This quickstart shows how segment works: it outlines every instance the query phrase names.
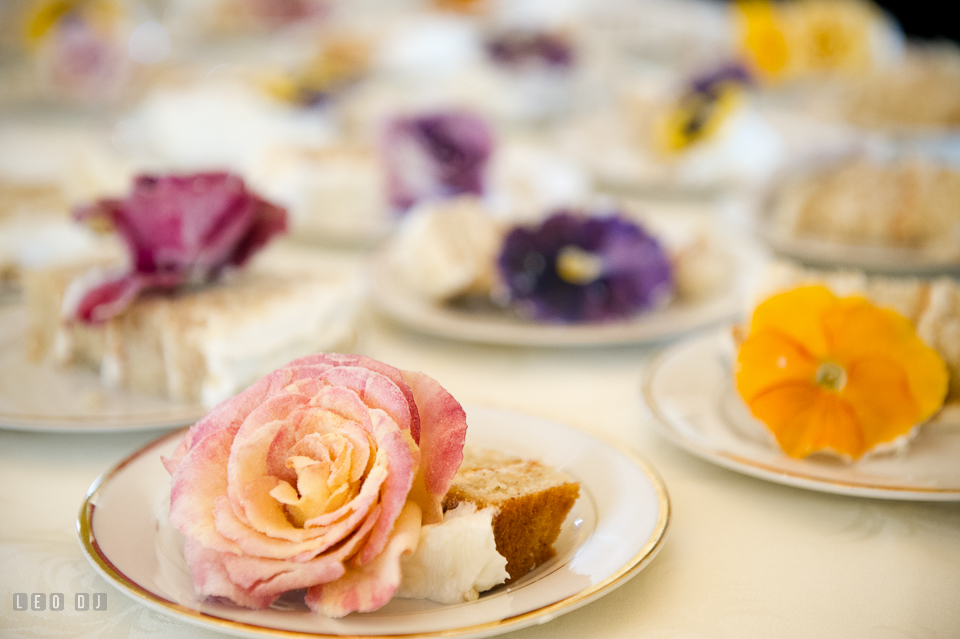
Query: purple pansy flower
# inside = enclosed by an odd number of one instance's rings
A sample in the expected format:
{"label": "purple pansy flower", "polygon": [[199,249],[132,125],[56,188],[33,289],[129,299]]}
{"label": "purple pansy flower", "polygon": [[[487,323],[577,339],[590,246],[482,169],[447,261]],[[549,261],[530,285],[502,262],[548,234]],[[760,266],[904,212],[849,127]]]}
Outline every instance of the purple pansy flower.
{"label": "purple pansy flower", "polygon": [[531,66],[541,66],[552,68],[566,69],[572,66],[574,61],[573,49],[568,39],[560,35],[544,32],[508,31],[492,38],[486,42],[485,48],[491,59],[505,66],[517,68]]}
{"label": "purple pansy flower", "polygon": [[667,301],[673,292],[674,280],[671,265],[665,252],[656,239],[636,224],[618,215],[595,217],[562,210],[552,215],[536,228],[517,227],[506,236],[498,261],[500,273],[509,290],[511,302],[523,312],[539,320],[567,322],[597,322],[626,318],[640,311],[656,307]]}
{"label": "purple pansy flower", "polygon": [[77,220],[95,225],[104,224],[114,229],[126,243],[130,259],[129,271],[118,274],[100,274],[95,271],[80,277],[71,285],[65,310],[66,316],[85,322],[103,321],[123,311],[141,291],[150,288],[171,289],[186,283],[197,284],[211,281],[228,267],[242,265],[275,235],[286,230],[286,211],[248,191],[242,179],[232,174],[219,172],[189,175],[141,176],[135,179],[132,193],[124,199],[106,199],[74,211]]}
{"label": "purple pansy flower", "polygon": [[420,116],[396,118],[387,125],[383,143],[383,156],[385,161],[390,202],[398,210],[403,212],[422,199],[443,198],[466,194],[483,195],[486,169],[493,145],[492,134],[485,121],[477,115],[461,112],[440,112]]}

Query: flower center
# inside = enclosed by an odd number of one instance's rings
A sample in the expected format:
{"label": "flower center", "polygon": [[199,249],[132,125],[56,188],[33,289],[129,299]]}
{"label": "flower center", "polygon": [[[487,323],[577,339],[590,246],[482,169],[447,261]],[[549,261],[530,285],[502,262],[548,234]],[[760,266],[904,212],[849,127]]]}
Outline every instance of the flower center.
{"label": "flower center", "polygon": [[569,283],[577,285],[588,285],[598,279],[603,272],[603,264],[599,255],[585,250],[575,245],[568,245],[561,248],[557,256],[555,269],[560,278]]}
{"label": "flower center", "polygon": [[818,368],[815,375],[815,383],[825,389],[837,392],[843,389],[847,381],[847,377],[845,369],[835,362],[824,362]]}
{"label": "flower center", "polygon": [[303,527],[308,520],[334,512],[356,496],[359,490],[359,481],[363,475],[368,457],[358,452],[349,441],[334,434],[309,434],[296,445],[284,464],[297,474],[296,487],[281,479],[269,494],[284,506],[288,518],[296,527]]}

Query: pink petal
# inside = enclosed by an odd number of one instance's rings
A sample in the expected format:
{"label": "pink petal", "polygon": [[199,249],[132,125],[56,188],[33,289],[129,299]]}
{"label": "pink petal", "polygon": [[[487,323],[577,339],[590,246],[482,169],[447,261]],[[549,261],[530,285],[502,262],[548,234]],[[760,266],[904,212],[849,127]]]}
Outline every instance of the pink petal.
{"label": "pink petal", "polygon": [[253,410],[272,396],[286,392],[286,388],[294,379],[294,373],[285,369],[280,369],[262,378],[240,393],[225,400],[211,409],[206,415],[189,429],[171,456],[163,459],[164,465],[171,474],[189,450],[210,435],[222,429],[231,428],[239,429],[240,425]]}
{"label": "pink petal", "polygon": [[206,438],[188,452],[174,471],[171,482],[170,522],[186,536],[194,538],[206,548],[222,551],[237,551],[237,546],[218,532],[215,524],[214,513],[216,501],[227,492],[227,466],[232,442],[237,428],[228,428],[217,432]]}
{"label": "pink petal", "polygon": [[345,387],[356,392],[366,406],[383,410],[404,430],[411,430],[415,408],[406,396],[403,389],[387,376],[363,367],[347,366],[338,366],[329,369],[320,375],[319,379],[333,386]]}
{"label": "pink petal", "polygon": [[136,285],[102,281],[88,293],[74,316],[83,321],[102,321],[122,311],[140,291],[152,287],[171,289],[187,282],[206,282],[217,276],[226,266],[239,266],[276,234],[286,229],[286,211],[248,192],[241,177],[223,172],[159,176],[141,175],[134,180],[132,192],[124,199],[109,199],[77,209],[74,215],[80,221],[104,220],[111,224],[126,244],[130,255],[131,269],[127,276]]}
{"label": "pink petal", "polygon": [[412,390],[421,419],[420,460],[420,472],[430,502],[424,510],[423,517],[425,523],[438,523],[442,518],[442,502],[463,459],[463,448],[467,431],[466,415],[461,405],[437,382],[423,373],[403,371],[403,376]]}
{"label": "pink petal", "polygon": [[[400,370],[374,359],[360,355],[331,353],[310,355],[293,360],[284,368],[293,369],[321,365],[330,367],[339,366],[345,366],[365,368],[385,376],[396,384],[407,400],[409,406],[415,406],[414,395],[403,378]],[[420,420],[416,411],[412,409],[409,426],[415,442],[419,442]],[[399,422],[403,428],[403,422]]]}
{"label": "pink petal", "polygon": [[418,544],[421,525],[420,508],[412,502],[407,502],[396,522],[393,533],[383,551],[374,561],[362,566],[351,566],[343,577],[333,582],[308,588],[305,600],[312,611],[331,617],[341,617],[352,612],[368,612],[378,609],[390,601],[401,581],[400,558],[403,554],[413,552]]}
{"label": "pink petal", "polygon": [[127,273],[117,276],[106,275],[98,279],[99,271],[92,271],[72,282],[65,297],[65,305],[63,312],[66,318],[88,323],[96,323],[103,322],[120,313],[129,305],[146,285],[146,280],[134,273]]}
{"label": "pink petal", "polygon": [[357,557],[357,562],[362,565],[372,561],[384,548],[394,527],[396,518],[400,515],[412,486],[417,467],[416,448],[408,434],[398,430],[391,420],[381,413],[370,411],[374,421],[375,437],[379,451],[386,451],[388,459],[388,474],[381,493],[380,502],[383,511],[366,544]]}
{"label": "pink petal", "polygon": [[287,591],[306,588],[338,579],[347,571],[342,562],[335,559],[324,557],[301,563],[224,554],[222,560],[230,581],[247,591],[255,597],[275,598]]}
{"label": "pink petal", "polygon": [[184,554],[192,575],[194,588],[197,595],[208,597],[224,597],[241,606],[256,609],[268,608],[277,597],[274,595],[255,595],[248,590],[240,587],[231,580],[223,562],[224,555],[216,551],[204,547],[195,539],[188,536],[185,540]]}
{"label": "pink petal", "polygon": [[216,529],[222,536],[234,541],[241,552],[255,556],[276,559],[292,559],[304,561],[316,556],[352,535],[373,512],[379,498],[380,489],[387,477],[385,463],[373,469],[361,488],[361,493],[350,502],[351,511],[349,516],[328,526],[308,527],[294,530],[302,531],[302,537],[299,541],[276,538],[255,530],[239,519],[227,496],[223,496],[215,502],[213,513]]}

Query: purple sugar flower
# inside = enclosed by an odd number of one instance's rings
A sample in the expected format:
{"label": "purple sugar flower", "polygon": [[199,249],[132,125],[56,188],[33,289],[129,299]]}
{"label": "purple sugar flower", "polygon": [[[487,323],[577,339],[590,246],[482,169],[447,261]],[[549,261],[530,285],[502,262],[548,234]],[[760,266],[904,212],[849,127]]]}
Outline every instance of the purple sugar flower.
{"label": "purple sugar flower", "polygon": [[172,289],[183,284],[198,284],[211,281],[228,267],[242,265],[276,234],[286,230],[286,211],[247,190],[241,177],[226,173],[203,173],[194,175],[142,176],[135,179],[132,193],[124,199],[106,199],[78,209],[74,215],[77,220],[114,229],[125,240],[130,258],[129,270],[121,274],[106,275],[92,272],[75,281],[68,292],[68,316],[84,322],[101,322],[123,311],[141,291],[151,288]]}
{"label": "purple sugar flower", "polygon": [[497,63],[510,67],[542,66],[552,68],[566,69],[572,66],[574,61],[573,49],[569,41],[561,35],[542,32],[508,31],[488,40],[485,46],[488,56]]}
{"label": "purple sugar flower", "polygon": [[451,197],[464,194],[483,195],[486,168],[493,144],[492,135],[485,121],[477,115],[459,112],[443,112],[414,117],[396,118],[388,124],[383,141],[383,155],[386,167],[390,202],[398,210],[403,212],[422,199]]}
{"label": "purple sugar flower", "polygon": [[590,217],[584,214],[562,211],[552,215],[536,228],[517,227],[506,236],[498,261],[500,273],[509,290],[511,300],[522,312],[540,320],[566,322],[597,322],[626,318],[640,311],[659,306],[671,296],[674,287],[672,268],[664,251],[657,240],[636,224],[620,216]]}

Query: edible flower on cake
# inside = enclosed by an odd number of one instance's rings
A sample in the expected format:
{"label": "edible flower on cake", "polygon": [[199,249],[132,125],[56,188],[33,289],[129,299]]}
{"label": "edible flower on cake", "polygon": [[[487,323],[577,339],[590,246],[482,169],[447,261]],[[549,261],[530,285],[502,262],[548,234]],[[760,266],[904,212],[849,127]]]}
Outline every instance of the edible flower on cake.
{"label": "edible flower on cake", "polygon": [[771,2],[767,0],[744,0],[734,4],[734,11],[738,24],[742,59],[766,81],[777,82],[832,73],[861,74],[898,59],[902,49],[902,37],[895,25],[877,6],[867,0],[793,0],[786,2]]}
{"label": "edible flower on cake", "polygon": [[26,343],[31,361],[50,360],[59,367],[79,365],[96,370],[104,388],[164,397],[172,401],[212,406],[249,385],[265,373],[304,353],[344,348],[351,342],[360,289],[356,268],[286,244],[250,257],[285,227],[285,212],[248,190],[236,175],[220,173],[140,178],[131,196],[105,200],[81,210],[78,216],[123,238],[127,255],[126,262],[101,257],[81,263],[31,269],[24,274],[24,289],[29,315]]}
{"label": "edible flower on cake", "polygon": [[888,308],[879,308],[861,296],[838,297],[821,285],[808,285],[778,293],[760,303],[753,312],[746,337],[739,346],[734,370],[737,390],[755,417],[765,424],[786,454],[800,458],[824,451],[848,460],[857,460],[870,453],[902,447],[916,433],[917,427],[940,410],[948,390],[948,369],[937,352],[922,342],[909,319]]}
{"label": "edible flower on cake", "polygon": [[726,64],[681,81],[672,74],[654,74],[622,80],[610,107],[587,114],[557,135],[560,147],[589,166],[598,182],[622,188],[663,190],[706,191],[750,189],[763,185],[783,163],[787,152],[784,136],[760,108],[750,88],[752,77],[741,65]]}
{"label": "edible flower on cake", "polygon": [[617,215],[598,217],[563,211],[552,215],[535,228],[514,227],[506,236],[497,262],[501,278],[507,287],[510,303],[527,316],[544,321],[577,322],[594,322],[625,318],[666,304],[673,295],[673,273],[667,254],[657,240],[637,224]]}
{"label": "edible flower on cake", "polygon": [[480,117],[471,113],[456,111],[444,111],[407,117],[397,117],[386,125],[382,146],[389,197],[392,205],[399,212],[405,211],[419,201],[429,198],[441,198],[467,194],[482,195],[486,181],[487,164],[493,148],[493,137],[487,123]]}
{"label": "edible flower on cake", "polygon": [[284,592],[306,588],[306,603],[313,611],[338,618],[351,612],[375,610],[390,601],[400,583],[400,556],[417,547],[421,525],[442,521],[441,502],[459,466],[467,426],[463,409],[437,382],[421,373],[398,370],[364,356],[313,355],[295,360],[219,406],[189,430],[175,453],[163,462],[172,476],[170,520],[186,537],[185,553],[198,595],[226,598],[244,607],[265,608]]}
{"label": "edible flower on cake", "polygon": [[555,555],[554,542],[579,493],[579,485],[564,474],[539,463],[488,451],[465,451],[466,415],[459,403],[433,379],[420,372],[403,371],[364,356],[327,353],[297,358],[218,406],[188,430],[171,456],[162,460],[171,477],[169,522],[184,534],[184,552],[197,596],[219,598],[249,608],[267,608],[284,593],[303,590],[305,603],[313,612],[332,617],[377,610],[395,597],[422,598],[449,604],[475,600],[480,592],[523,575]]}
{"label": "edible flower on cake", "polygon": [[129,254],[129,266],[121,272],[90,271],[72,283],[65,296],[64,313],[67,317],[84,322],[101,322],[122,312],[141,291],[152,288],[172,289],[188,284],[196,285],[212,281],[227,268],[241,266],[275,235],[286,229],[286,212],[249,191],[238,176],[224,172],[192,175],[140,176],[135,179],[131,193],[124,199],[106,199],[78,209],[75,214],[78,220],[92,226],[115,231],[125,240]]}
{"label": "edible flower on cake", "polygon": [[520,221],[499,217],[486,200],[470,197],[419,204],[406,215],[381,257],[380,268],[389,270],[389,278],[411,296],[433,304],[494,313],[512,313],[524,320],[568,323],[622,321],[674,301],[685,302],[706,298],[717,292],[732,270],[731,259],[701,221],[651,217],[641,224],[617,209],[590,207],[555,210],[534,220]]}

